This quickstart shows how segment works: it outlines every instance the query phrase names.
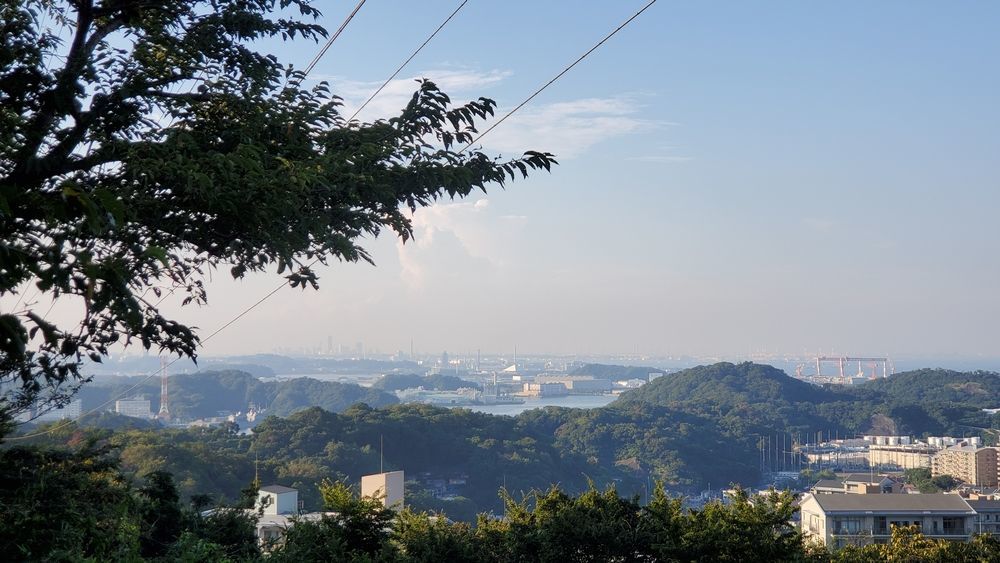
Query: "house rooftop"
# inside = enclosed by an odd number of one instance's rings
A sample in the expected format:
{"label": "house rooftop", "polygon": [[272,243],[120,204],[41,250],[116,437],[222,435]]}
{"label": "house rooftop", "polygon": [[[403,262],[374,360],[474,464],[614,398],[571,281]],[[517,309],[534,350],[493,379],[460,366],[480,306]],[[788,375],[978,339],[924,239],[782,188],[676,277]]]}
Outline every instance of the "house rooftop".
{"label": "house rooftop", "polygon": [[978,511],[986,510],[991,511],[1000,511],[1000,500],[975,499],[977,500],[966,500],[967,503],[974,509]]}
{"label": "house rooftop", "polygon": [[890,478],[884,475],[875,475],[859,473],[853,473],[847,475],[842,478],[843,482],[858,483],[881,483]]}
{"label": "house rooftop", "polygon": [[842,481],[835,479],[823,479],[816,482],[812,487],[817,489],[821,488],[830,488],[843,489],[844,485]]}
{"label": "house rooftop", "polygon": [[269,485],[259,488],[260,491],[278,494],[285,493],[294,492],[298,491],[296,489],[284,486],[278,485]]}
{"label": "house rooftop", "polygon": [[813,495],[815,500],[825,512],[854,512],[909,513],[927,511],[938,511],[960,513],[971,513],[972,509],[965,499],[953,494],[912,494],[910,495]]}

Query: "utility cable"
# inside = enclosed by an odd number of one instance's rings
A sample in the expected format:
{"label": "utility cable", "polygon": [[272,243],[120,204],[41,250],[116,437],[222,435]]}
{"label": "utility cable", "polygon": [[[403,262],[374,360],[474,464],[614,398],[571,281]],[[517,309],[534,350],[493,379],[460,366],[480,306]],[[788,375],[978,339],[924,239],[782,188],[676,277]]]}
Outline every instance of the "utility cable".
{"label": "utility cable", "polygon": [[427,39],[399,66],[396,70],[354,113],[348,121],[352,121],[403,69],[441,30],[466,4],[469,0],[463,0],[459,6],[449,15]]}
{"label": "utility cable", "polygon": [[364,4],[366,0],[360,0],[351,13],[350,13],[337,30],[323,46],[306,68],[303,75],[303,79],[310,74],[316,65],[322,58],[331,46],[341,34],[353,18]]}
{"label": "utility cable", "polygon": [[474,139],[467,145],[459,151],[459,155],[464,152],[512,115],[519,110],[537,96],[549,86],[555,82],[621,30],[634,20],[656,2],[656,0],[650,0],[647,4],[625,21],[558,74],[537,90],[517,106],[488,128]]}
{"label": "utility cable", "polygon": [[[463,152],[474,144],[556,81],[655,3],[657,0],[651,0],[642,8],[577,59],[502,118],[477,137],[459,152]],[[203,344],[230,326],[288,285],[288,281],[284,281],[267,294],[217,329],[201,342]],[[183,358],[179,356],[167,364],[162,369],[150,374],[124,391],[93,409],[88,410],[82,417],[98,411],[140,386]],[[361,0],[336,33],[327,43],[313,60],[305,72],[303,78],[307,75],[365,2]],[[24,440],[51,433],[73,423],[72,419],[42,431],[24,435],[6,438],[8,441]],[[314,265],[319,262],[318,258],[311,263],[307,267]],[[449,21],[458,10],[448,17]],[[459,9],[465,5],[464,1]],[[439,31],[444,24],[437,29]]]}

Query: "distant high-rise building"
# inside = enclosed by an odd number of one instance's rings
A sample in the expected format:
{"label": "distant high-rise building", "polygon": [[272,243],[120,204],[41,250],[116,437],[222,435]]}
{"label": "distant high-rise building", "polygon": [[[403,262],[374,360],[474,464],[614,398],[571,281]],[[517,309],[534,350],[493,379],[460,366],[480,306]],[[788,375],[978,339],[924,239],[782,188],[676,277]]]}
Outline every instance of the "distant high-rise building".
{"label": "distant high-rise building", "polygon": [[120,399],[115,401],[115,412],[121,415],[125,416],[148,419],[152,418],[151,405],[150,401],[143,396],[136,396],[128,399]]}
{"label": "distant high-rise building", "polygon": [[82,413],[82,403],[80,399],[76,399],[64,406],[59,408],[54,408],[39,415],[33,420],[36,422],[47,422],[56,421],[64,419],[78,419]]}

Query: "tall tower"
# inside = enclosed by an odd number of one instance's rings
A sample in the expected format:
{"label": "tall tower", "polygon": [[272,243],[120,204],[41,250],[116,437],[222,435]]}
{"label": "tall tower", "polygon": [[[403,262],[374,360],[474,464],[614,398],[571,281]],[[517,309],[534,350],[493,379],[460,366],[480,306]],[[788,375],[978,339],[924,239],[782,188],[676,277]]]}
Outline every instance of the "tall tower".
{"label": "tall tower", "polygon": [[166,358],[161,357],[160,360],[161,386],[160,406],[157,418],[164,421],[169,421],[171,417],[168,406],[168,382],[167,367],[168,363]]}

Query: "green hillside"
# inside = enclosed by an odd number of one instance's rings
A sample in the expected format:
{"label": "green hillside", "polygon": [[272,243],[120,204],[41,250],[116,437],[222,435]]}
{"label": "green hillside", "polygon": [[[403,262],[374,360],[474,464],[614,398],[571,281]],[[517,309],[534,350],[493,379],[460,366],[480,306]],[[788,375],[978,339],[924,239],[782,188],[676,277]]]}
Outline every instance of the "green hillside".
{"label": "green hillside", "polygon": [[618,401],[625,402],[634,401],[665,405],[677,402],[691,402],[731,407],[745,403],[763,403],[767,402],[788,403],[804,402],[815,403],[827,402],[839,398],[839,394],[828,389],[798,380],[771,366],[751,363],[734,364],[725,362],[687,369],[657,379],[647,385],[624,394]]}
{"label": "green hillside", "polygon": [[922,369],[896,374],[886,379],[879,379],[867,382],[853,389],[863,395],[878,393],[888,402],[901,403],[960,403],[964,405],[982,408],[1000,408],[1000,373],[984,371],[962,372],[943,369]]}
{"label": "green hillside", "polygon": [[[221,412],[245,412],[251,402],[266,410],[267,415],[286,416],[303,409],[316,406],[334,412],[339,412],[356,403],[365,403],[377,408],[397,403],[398,399],[390,393],[349,383],[322,381],[305,377],[278,381],[263,381],[245,372],[226,370],[173,375],[169,378],[170,410],[175,417],[185,419],[217,416]],[[117,397],[143,395],[150,400],[153,413],[159,410],[160,378],[127,377],[117,379],[111,385],[85,384],[80,393],[84,410],[94,409]],[[108,407],[114,408],[113,401]]]}
{"label": "green hillside", "polygon": [[570,371],[570,375],[590,375],[597,379],[621,380],[636,379],[646,380],[650,373],[665,373],[665,370],[656,368],[639,366],[628,366],[601,364],[586,364]]}

